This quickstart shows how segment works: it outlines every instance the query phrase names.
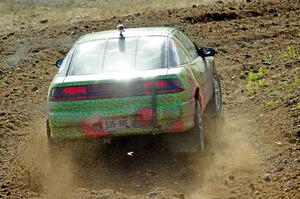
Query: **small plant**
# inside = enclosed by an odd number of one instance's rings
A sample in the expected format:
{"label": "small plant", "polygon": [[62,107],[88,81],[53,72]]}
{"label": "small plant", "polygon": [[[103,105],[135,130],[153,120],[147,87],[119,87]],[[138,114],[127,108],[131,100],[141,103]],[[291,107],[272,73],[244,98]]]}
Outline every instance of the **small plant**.
{"label": "small plant", "polygon": [[300,52],[298,52],[297,48],[294,46],[290,46],[283,52],[283,56],[291,59],[300,59]]}
{"label": "small plant", "polygon": [[294,92],[298,87],[299,90],[300,86],[300,78],[297,76],[296,75],[293,79],[293,81],[291,83],[291,88],[289,90],[290,92]]}
{"label": "small plant", "polygon": [[249,72],[248,75],[248,81],[257,81],[261,79],[266,73],[267,75],[269,71],[268,70],[265,66],[261,66],[258,70],[258,72]]}
{"label": "small plant", "polygon": [[247,89],[249,95],[253,95],[257,92],[258,88],[258,84],[257,86],[256,82],[250,81],[248,81],[247,86],[246,85]]}
{"label": "small plant", "polygon": [[268,71],[267,67],[263,66],[261,66],[258,71],[258,73],[261,77],[265,74],[268,74],[269,73],[269,69]]}
{"label": "small plant", "polygon": [[263,62],[263,64],[270,65],[271,65],[273,61],[272,60],[272,56],[266,53],[264,53],[262,57]]}
{"label": "small plant", "polygon": [[299,77],[296,77],[296,76],[290,81],[284,80],[286,81],[281,80],[277,82],[277,88],[281,90],[287,89],[289,93],[293,93],[297,88],[300,88],[300,81]]}
{"label": "small plant", "polygon": [[260,79],[258,80],[258,84],[261,88],[262,87],[266,85],[266,79],[262,78],[264,79]]}
{"label": "small plant", "polygon": [[249,72],[248,75],[248,81],[256,81],[260,78],[259,77],[258,73],[254,72]]}
{"label": "small plant", "polygon": [[269,71],[265,66],[261,66],[257,72],[252,72],[251,70],[248,74],[247,83],[247,89],[248,93],[252,95],[256,93],[260,90],[260,88],[265,86],[266,84],[266,79],[264,78],[269,72]]}

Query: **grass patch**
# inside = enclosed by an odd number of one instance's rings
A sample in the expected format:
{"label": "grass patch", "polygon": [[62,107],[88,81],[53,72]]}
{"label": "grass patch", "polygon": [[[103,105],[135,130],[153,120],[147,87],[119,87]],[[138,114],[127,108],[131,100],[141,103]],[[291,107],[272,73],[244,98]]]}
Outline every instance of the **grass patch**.
{"label": "grass patch", "polygon": [[296,76],[290,81],[285,80],[283,81],[284,80],[279,80],[277,83],[277,88],[280,90],[288,90],[289,93],[291,93],[295,92],[297,88],[300,88],[300,78]]}
{"label": "grass patch", "polygon": [[261,66],[257,72],[252,72],[251,70],[248,74],[247,83],[247,88],[248,94],[253,95],[260,91],[266,84],[266,80],[265,78],[269,72],[269,71],[265,66]]}
{"label": "grass patch", "polygon": [[290,46],[283,52],[283,56],[287,58],[295,60],[296,59],[300,59],[300,53],[296,47],[294,46]]}

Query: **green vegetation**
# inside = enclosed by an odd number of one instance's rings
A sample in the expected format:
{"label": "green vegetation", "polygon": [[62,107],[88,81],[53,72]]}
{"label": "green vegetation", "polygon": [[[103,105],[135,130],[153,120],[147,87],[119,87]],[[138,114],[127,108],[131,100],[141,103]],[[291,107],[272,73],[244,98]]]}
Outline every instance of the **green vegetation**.
{"label": "green vegetation", "polygon": [[278,108],[280,104],[279,101],[275,101],[271,99],[272,100],[266,100],[264,101],[264,105],[265,107],[270,109],[274,109]]}
{"label": "green vegetation", "polygon": [[262,77],[269,72],[267,68],[265,66],[261,66],[258,71],[259,72],[249,72],[248,76],[248,80],[251,81],[256,81],[261,80]]}
{"label": "green vegetation", "polygon": [[269,65],[271,65],[273,63],[272,56],[266,53],[264,53],[262,57],[263,63]]}
{"label": "green vegetation", "polygon": [[283,52],[283,56],[291,59],[300,59],[300,53],[296,47],[294,46],[290,46]]}
{"label": "green vegetation", "polygon": [[247,84],[247,90],[250,95],[256,94],[260,89],[266,85],[266,80],[265,78],[269,72],[269,71],[265,66],[261,66],[258,71],[259,72],[250,72],[248,73]]}
{"label": "green vegetation", "polygon": [[296,106],[297,109],[300,110],[300,102],[298,102],[298,104]]}
{"label": "green vegetation", "polygon": [[281,80],[277,82],[277,87],[279,90],[283,90],[287,89],[289,93],[293,93],[297,88],[300,88],[300,78],[295,76],[290,82],[288,81],[283,81]]}
{"label": "green vegetation", "polygon": [[[260,66],[258,70],[254,71],[250,71],[248,74],[246,88],[247,86],[248,95],[254,95],[263,94],[263,107],[270,109],[275,109],[279,107],[283,102],[277,99],[282,99],[284,94],[287,98],[293,98],[298,95],[300,87],[300,77],[297,73],[297,69],[291,68],[291,70],[296,72],[296,74],[290,71],[288,74],[280,75],[273,72],[278,71],[278,70],[271,71],[269,70],[276,67],[280,67],[279,71],[288,69],[277,65],[273,65],[273,59],[272,55],[268,53],[264,53],[261,58],[262,60],[263,66]],[[300,58],[300,51],[299,47],[295,46],[289,46],[283,51],[279,51],[277,57],[274,57],[274,59],[281,59],[285,62],[296,64]],[[300,101],[295,105],[300,111]],[[296,35],[300,37],[300,32]]]}

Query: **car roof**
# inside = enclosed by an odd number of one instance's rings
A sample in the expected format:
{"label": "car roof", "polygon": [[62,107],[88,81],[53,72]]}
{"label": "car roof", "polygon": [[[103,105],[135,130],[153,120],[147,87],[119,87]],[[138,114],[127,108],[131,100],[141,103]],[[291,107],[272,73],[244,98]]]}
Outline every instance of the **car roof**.
{"label": "car roof", "polygon": [[[125,27],[125,32],[123,32],[124,37],[129,37],[148,36],[168,36],[170,32],[171,32],[176,29],[175,28],[167,27],[147,27],[143,28],[132,28],[126,29]],[[120,37],[120,32],[117,30],[106,30],[108,31],[103,31],[91,33],[80,37],[78,41],[79,43],[88,41],[101,39],[118,38]]]}

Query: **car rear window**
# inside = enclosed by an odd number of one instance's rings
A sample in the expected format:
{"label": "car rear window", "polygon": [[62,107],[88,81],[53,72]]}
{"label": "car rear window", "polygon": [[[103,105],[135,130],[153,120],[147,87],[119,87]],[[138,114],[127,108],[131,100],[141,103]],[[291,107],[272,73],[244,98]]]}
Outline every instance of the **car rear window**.
{"label": "car rear window", "polygon": [[99,73],[101,69],[100,67],[102,62],[103,62],[103,58],[105,50],[105,47],[107,42],[104,40],[97,40],[99,41],[88,42],[80,44],[76,49],[74,53],[74,57],[72,61],[72,65],[70,73],[72,75],[84,75],[95,74]]}
{"label": "car rear window", "polygon": [[104,56],[103,72],[114,72],[122,70],[129,70],[133,69],[135,62],[135,57],[137,41],[137,38],[121,38],[119,39],[112,39],[108,40],[106,49],[105,58]]}
{"label": "car rear window", "polygon": [[147,70],[152,69],[165,68],[167,67],[166,54],[166,38],[164,37],[140,37],[138,41],[137,51],[136,58],[136,69],[139,70]]}
{"label": "car rear window", "polygon": [[146,70],[162,68],[166,68],[167,66],[166,55],[167,51],[166,47],[167,37],[159,36],[149,36],[145,37],[119,38],[113,39],[92,41],[81,43],[76,47],[70,69],[69,75],[82,75],[97,74],[105,72],[113,72],[133,70]]}

